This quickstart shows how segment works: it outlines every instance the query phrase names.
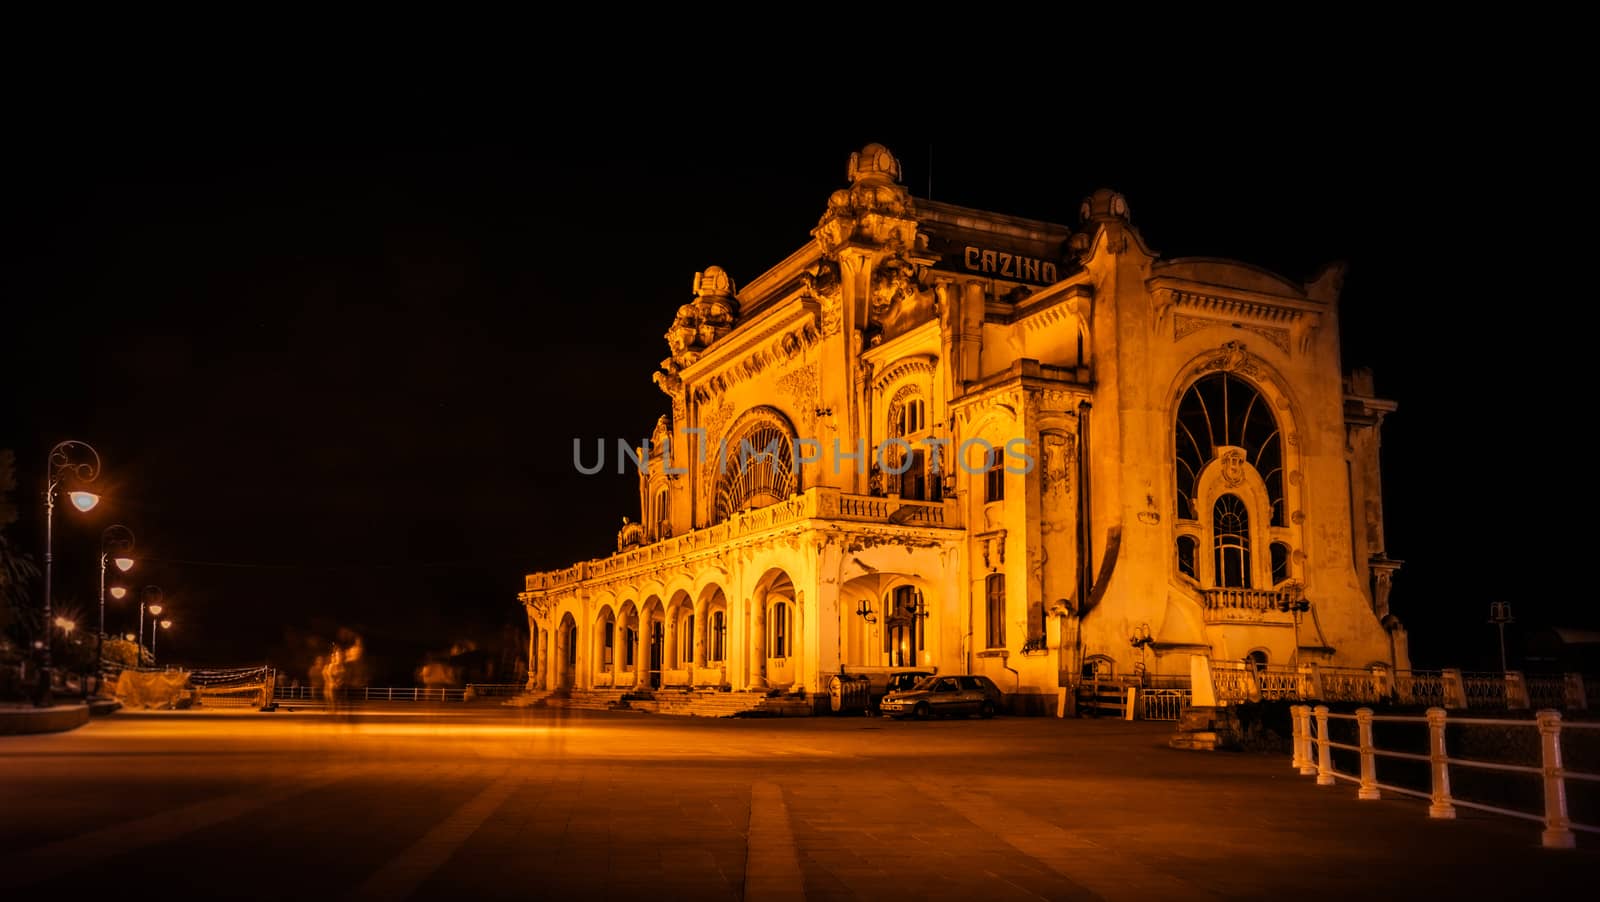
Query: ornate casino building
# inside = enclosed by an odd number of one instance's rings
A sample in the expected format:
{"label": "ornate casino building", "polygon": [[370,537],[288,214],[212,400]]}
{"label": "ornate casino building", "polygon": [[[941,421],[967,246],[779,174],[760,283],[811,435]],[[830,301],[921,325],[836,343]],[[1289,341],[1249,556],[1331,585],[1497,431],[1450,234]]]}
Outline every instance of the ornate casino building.
{"label": "ornate casino building", "polygon": [[1303,283],[1232,259],[1160,257],[1137,231],[1125,197],[1103,189],[1084,200],[1072,226],[913,198],[889,149],[875,144],[849,156],[848,182],[828,198],[808,243],[741,285],[715,265],[698,274],[665,335],[670,353],[653,379],[667,402],[649,441],[628,449],[639,476],[639,510],[626,517],[613,555],[527,576],[521,600],[531,623],[530,689],[587,693],[720,691],[824,700],[831,676],[906,667],[991,676],[1017,711],[1055,711],[1060,690],[1086,677],[1188,675],[1193,654],[1231,662],[1409,668],[1405,632],[1386,604],[1397,562],[1385,556],[1379,464],[1380,425],[1395,404],[1374,396],[1370,372],[1341,372],[1338,309],[1341,267],[1330,266]]}

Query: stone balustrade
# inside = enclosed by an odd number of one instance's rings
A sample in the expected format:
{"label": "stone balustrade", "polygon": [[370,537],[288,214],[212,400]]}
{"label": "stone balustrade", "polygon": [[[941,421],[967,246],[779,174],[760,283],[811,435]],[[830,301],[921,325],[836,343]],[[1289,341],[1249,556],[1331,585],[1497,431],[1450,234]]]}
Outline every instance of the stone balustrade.
{"label": "stone balustrade", "polygon": [[933,503],[896,497],[849,494],[835,488],[818,486],[779,502],[764,507],[735,513],[721,523],[648,544],[630,548],[608,557],[580,562],[564,569],[528,574],[525,578],[526,592],[540,592],[571,585],[593,578],[611,576],[686,555],[749,536],[811,520],[840,521],[912,528],[960,528],[959,508],[954,500]]}

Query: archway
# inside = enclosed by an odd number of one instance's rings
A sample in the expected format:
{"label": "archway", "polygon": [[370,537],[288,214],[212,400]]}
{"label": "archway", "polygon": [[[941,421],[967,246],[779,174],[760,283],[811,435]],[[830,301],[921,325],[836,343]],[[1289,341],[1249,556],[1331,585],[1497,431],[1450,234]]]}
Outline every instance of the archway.
{"label": "archway", "polygon": [[766,571],[755,583],[749,607],[748,639],[749,661],[748,684],[752,689],[765,688],[769,685],[792,686],[800,670],[801,614],[793,580],[783,569],[775,567]]}
{"label": "archway", "polygon": [[563,616],[557,631],[556,668],[555,690],[569,690],[575,687],[577,667],[578,635],[577,625],[572,614],[568,612]]}
{"label": "archway", "polygon": [[640,666],[641,677],[636,684],[654,689],[662,686],[662,677],[666,664],[665,611],[659,596],[651,595],[640,608],[641,656]]}

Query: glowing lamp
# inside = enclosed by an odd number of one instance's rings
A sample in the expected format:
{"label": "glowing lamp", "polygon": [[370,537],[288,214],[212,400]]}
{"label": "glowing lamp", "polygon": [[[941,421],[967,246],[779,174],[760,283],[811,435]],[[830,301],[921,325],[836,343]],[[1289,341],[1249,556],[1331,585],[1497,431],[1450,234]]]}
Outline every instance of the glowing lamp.
{"label": "glowing lamp", "polygon": [[98,504],[99,496],[93,493],[82,491],[73,491],[68,493],[71,502],[80,512],[86,512],[92,509]]}
{"label": "glowing lamp", "polygon": [[115,599],[121,599],[125,597],[128,591],[123,587],[119,586],[114,586],[109,589],[110,595]]}
{"label": "glowing lamp", "polygon": [[134,634],[130,633],[126,633],[124,636],[124,640],[130,642],[134,642],[135,638]]}
{"label": "glowing lamp", "polygon": [[163,606],[159,604],[152,604],[147,607],[152,615],[158,615],[163,611]]}
{"label": "glowing lamp", "polygon": [[165,629],[169,629],[172,625],[173,621],[169,619],[160,621],[161,628]]}
{"label": "glowing lamp", "polygon": [[127,572],[134,564],[134,559],[126,557],[119,557],[114,559],[115,564],[120,571]]}

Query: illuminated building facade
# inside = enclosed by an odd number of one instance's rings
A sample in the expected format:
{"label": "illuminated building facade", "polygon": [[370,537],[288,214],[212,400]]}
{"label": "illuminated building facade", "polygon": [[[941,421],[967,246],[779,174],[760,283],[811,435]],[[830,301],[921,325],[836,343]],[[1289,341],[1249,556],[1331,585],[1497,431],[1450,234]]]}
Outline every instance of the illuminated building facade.
{"label": "illuminated building facade", "polygon": [[1371,374],[1340,371],[1337,265],[1300,284],[1242,262],[1205,258],[1162,259],[1144,243],[1122,195],[1102,189],[1083,201],[1075,228],[911,197],[889,150],[871,144],[849,158],[848,185],[831,195],[809,242],[740,289],[720,267],[702,271],[666,335],[670,353],[654,379],[671,406],[637,454],[641,517],[623,522],[616,555],[526,576],[522,599],[531,623],[530,688],[546,690],[694,689],[825,694],[831,675],[905,666],[987,674],[1009,693],[1015,711],[1055,710],[1058,689],[1085,675],[1188,674],[1190,658],[1409,668],[1404,630],[1386,608],[1395,562],[1385,556],[1378,459],[1379,426],[1394,404],[1373,396]]}

